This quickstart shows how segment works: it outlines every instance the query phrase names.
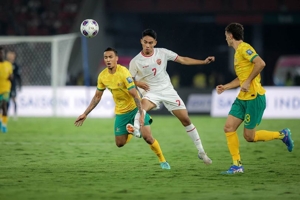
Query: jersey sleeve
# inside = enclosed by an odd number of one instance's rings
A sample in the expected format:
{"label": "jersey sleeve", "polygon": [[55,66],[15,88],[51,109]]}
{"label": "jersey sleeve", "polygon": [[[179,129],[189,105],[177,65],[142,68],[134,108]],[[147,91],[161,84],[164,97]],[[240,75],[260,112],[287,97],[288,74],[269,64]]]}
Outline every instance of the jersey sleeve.
{"label": "jersey sleeve", "polygon": [[242,52],[241,53],[245,59],[250,60],[248,61],[252,62],[254,58],[258,56],[258,55],[255,50],[252,46],[248,45],[241,49]]}
{"label": "jersey sleeve", "polygon": [[133,58],[130,62],[129,67],[129,72],[133,78],[134,77],[138,74],[136,73],[138,73],[136,64],[134,59]]}
{"label": "jersey sleeve", "polygon": [[161,49],[162,51],[166,56],[167,60],[174,61],[177,59],[178,55],[178,54],[170,50],[163,48]]}
{"label": "jersey sleeve", "polygon": [[101,79],[102,75],[101,74],[103,73],[100,73],[98,77],[97,84],[97,89],[101,91],[104,91],[106,88],[107,87],[103,84]]}
{"label": "jersey sleeve", "polygon": [[124,67],[123,74],[123,80],[125,85],[128,90],[129,90],[135,87],[135,86],[132,76],[130,72],[127,68]]}

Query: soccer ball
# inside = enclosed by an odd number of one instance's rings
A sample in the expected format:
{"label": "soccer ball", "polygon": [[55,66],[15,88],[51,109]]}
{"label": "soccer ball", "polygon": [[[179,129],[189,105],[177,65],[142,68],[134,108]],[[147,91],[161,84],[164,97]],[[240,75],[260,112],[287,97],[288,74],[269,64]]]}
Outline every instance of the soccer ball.
{"label": "soccer ball", "polygon": [[86,19],[81,23],[80,30],[83,36],[88,37],[86,38],[91,38],[96,36],[98,34],[99,28],[98,24],[95,20],[91,19]]}

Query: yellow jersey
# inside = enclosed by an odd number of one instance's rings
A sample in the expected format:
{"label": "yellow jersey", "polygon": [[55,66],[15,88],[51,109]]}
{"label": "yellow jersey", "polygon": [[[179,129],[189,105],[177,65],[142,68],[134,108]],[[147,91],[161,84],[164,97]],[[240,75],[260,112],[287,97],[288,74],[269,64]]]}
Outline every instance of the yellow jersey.
{"label": "yellow jersey", "polygon": [[111,92],[112,93],[115,104],[115,114],[122,114],[127,113],[135,109],[136,105],[134,99],[131,95],[128,90],[129,90],[135,87],[135,85],[131,75],[129,71],[126,67],[123,66],[118,64],[116,68],[116,72],[114,74],[110,74],[107,68],[105,69],[99,74],[97,84],[97,89],[102,91],[108,88]]}
{"label": "yellow jersey", "polygon": [[10,92],[11,88],[11,81],[9,79],[13,72],[13,68],[11,63],[7,61],[2,61],[4,62],[0,62],[0,94],[1,94],[5,93]]}
{"label": "yellow jersey", "polygon": [[[247,43],[243,42],[239,44],[236,50],[234,57],[234,69],[237,76],[240,82],[240,86],[244,83],[251,73],[253,69],[254,65],[254,63],[252,63],[253,59],[258,56],[258,55],[252,46]],[[265,89],[262,87],[261,82],[261,77],[259,73],[251,82],[250,87],[248,92],[244,92],[240,91],[237,98],[241,100],[250,100],[256,98],[257,94],[261,95],[265,94]]]}

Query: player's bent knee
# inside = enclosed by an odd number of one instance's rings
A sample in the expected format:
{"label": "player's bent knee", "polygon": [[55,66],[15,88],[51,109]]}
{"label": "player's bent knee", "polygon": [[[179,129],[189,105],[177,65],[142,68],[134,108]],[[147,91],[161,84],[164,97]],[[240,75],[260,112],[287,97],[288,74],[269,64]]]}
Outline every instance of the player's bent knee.
{"label": "player's bent knee", "polygon": [[254,137],[249,135],[244,134],[244,137],[247,142],[254,142]]}
{"label": "player's bent knee", "polygon": [[189,118],[184,118],[186,119],[182,119],[181,122],[183,126],[188,126],[192,123],[191,122]]}
{"label": "player's bent knee", "polygon": [[223,129],[225,133],[231,132],[234,131],[232,127],[226,124]]}
{"label": "player's bent knee", "polygon": [[120,148],[124,146],[126,144],[122,142],[116,142],[116,146]]}

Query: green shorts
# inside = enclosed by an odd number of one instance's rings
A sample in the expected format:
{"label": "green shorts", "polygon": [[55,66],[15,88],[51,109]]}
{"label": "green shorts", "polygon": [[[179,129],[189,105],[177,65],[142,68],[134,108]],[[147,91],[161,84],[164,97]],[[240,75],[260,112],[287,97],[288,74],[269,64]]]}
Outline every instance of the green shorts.
{"label": "green shorts", "polygon": [[253,129],[260,124],[264,111],[266,107],[266,100],[265,95],[260,95],[258,93],[256,98],[252,100],[241,100],[237,98],[236,99],[232,105],[231,109],[229,113],[229,114],[240,119],[244,121],[244,127],[248,129]]}
{"label": "green shorts", "polygon": [[1,100],[6,101],[8,102],[10,97],[10,93],[8,92],[0,94],[0,101],[3,101]]}
{"label": "green shorts", "polygon": [[[114,131],[115,135],[118,136],[126,134],[128,134],[127,130],[126,129],[126,125],[129,123],[133,124],[134,122],[135,115],[137,114],[138,110],[138,108],[134,109],[134,110],[124,114],[117,114],[115,118]],[[146,113],[144,121],[144,126],[149,125],[152,123],[152,119],[150,115],[147,113]]]}

